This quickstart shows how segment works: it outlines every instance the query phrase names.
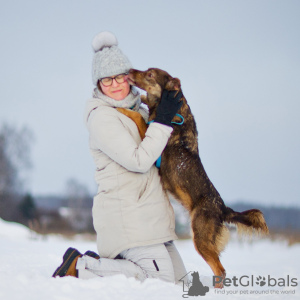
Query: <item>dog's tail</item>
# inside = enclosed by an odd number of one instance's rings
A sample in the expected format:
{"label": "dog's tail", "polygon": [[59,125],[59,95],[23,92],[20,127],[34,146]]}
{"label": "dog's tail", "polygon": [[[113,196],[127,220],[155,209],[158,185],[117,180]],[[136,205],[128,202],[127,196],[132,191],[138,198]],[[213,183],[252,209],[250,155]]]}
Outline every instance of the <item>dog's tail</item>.
{"label": "dog's tail", "polygon": [[253,209],[242,212],[236,212],[232,209],[228,207],[226,207],[226,213],[225,222],[234,224],[238,227],[237,228],[239,234],[243,234],[252,235],[253,231],[258,234],[261,235],[267,235],[269,232],[268,227],[265,221],[263,214],[260,210],[256,209]]}

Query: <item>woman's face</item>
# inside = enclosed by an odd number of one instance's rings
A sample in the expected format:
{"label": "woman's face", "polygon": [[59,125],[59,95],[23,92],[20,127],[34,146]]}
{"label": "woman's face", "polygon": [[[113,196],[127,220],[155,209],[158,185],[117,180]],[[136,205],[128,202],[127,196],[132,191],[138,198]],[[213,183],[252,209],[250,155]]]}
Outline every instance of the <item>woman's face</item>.
{"label": "woman's face", "polygon": [[[100,82],[100,86],[103,93],[104,94],[109,97],[115,100],[122,100],[129,94],[130,90],[130,86],[126,79],[122,84],[119,84],[115,79],[111,82],[113,83],[109,86],[105,86]],[[127,75],[126,78],[127,80]]]}

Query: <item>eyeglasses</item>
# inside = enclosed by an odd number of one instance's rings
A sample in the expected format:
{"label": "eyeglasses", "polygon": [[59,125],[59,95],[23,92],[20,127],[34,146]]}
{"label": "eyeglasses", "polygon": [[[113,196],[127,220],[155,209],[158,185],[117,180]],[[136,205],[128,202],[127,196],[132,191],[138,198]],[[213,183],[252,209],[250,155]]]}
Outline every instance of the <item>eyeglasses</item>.
{"label": "eyeglasses", "polygon": [[112,85],[113,81],[114,78],[118,84],[119,83],[120,84],[125,82],[125,76],[129,74],[127,73],[121,73],[123,74],[119,74],[113,77],[107,77],[100,79],[100,81],[103,85],[107,87]]}

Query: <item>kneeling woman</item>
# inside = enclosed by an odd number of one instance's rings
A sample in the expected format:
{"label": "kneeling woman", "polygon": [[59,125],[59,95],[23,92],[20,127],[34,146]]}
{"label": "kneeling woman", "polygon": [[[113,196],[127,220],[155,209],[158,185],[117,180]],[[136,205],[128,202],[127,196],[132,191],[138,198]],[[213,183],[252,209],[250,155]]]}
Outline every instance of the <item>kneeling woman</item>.
{"label": "kneeling woman", "polygon": [[[96,87],[92,98],[87,102],[86,121],[90,136],[89,140],[90,148],[96,167],[95,178],[98,185],[98,194],[94,197],[93,212],[93,221],[97,236],[97,245],[99,254],[89,251],[82,255],[75,249],[69,248],[64,256],[62,264],[58,267],[53,276],[65,276],[70,275],[85,278],[123,274],[128,277],[134,277],[142,281],[148,278],[158,278],[170,282],[178,282],[186,273],[182,260],[172,241],[177,238],[175,231],[175,219],[173,209],[162,188],[158,171],[154,164],[163,151],[172,132],[171,120],[181,105],[177,99],[167,95],[162,101],[163,105],[155,120],[148,127],[145,138],[141,140],[137,127],[133,121],[117,111],[118,106],[140,112],[146,122],[148,118],[148,110],[141,105],[140,95],[137,89],[129,85],[127,81],[127,73],[132,66],[128,59],[120,50],[115,36],[108,32],[101,32],[93,39],[93,47],[95,51],[93,62],[93,82]],[[170,117],[170,111],[175,112]]]}

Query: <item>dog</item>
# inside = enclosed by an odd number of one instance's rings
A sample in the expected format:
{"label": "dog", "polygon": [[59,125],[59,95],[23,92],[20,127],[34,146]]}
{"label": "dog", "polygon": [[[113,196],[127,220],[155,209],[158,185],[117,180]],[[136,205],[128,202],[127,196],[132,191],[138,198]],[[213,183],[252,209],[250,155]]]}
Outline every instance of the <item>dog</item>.
{"label": "dog", "polygon": [[[161,156],[161,165],[159,171],[164,190],[171,193],[188,211],[190,215],[194,246],[197,251],[210,266],[215,276],[226,277],[226,272],[219,259],[220,253],[224,250],[229,238],[229,230],[224,223],[230,223],[236,225],[239,233],[253,233],[268,234],[268,228],[262,212],[256,208],[242,212],[237,212],[226,206],[220,195],[210,180],[206,173],[199,156],[197,127],[189,106],[184,96],[181,97],[182,106],[178,112],[182,117],[175,115],[173,121],[179,124],[184,119],[182,126],[174,124],[173,131]],[[151,68],[145,71],[130,69],[128,76],[128,82],[147,92],[147,96],[143,95],[141,101],[149,107],[149,121],[154,120],[156,115],[156,109],[161,99],[162,90],[174,90],[182,92],[180,80],[171,76],[165,71],[155,68]],[[147,127],[144,120],[139,113],[127,109],[119,108],[117,110],[132,119],[137,125],[141,138],[144,138]],[[223,288],[222,281],[214,287]]]}

